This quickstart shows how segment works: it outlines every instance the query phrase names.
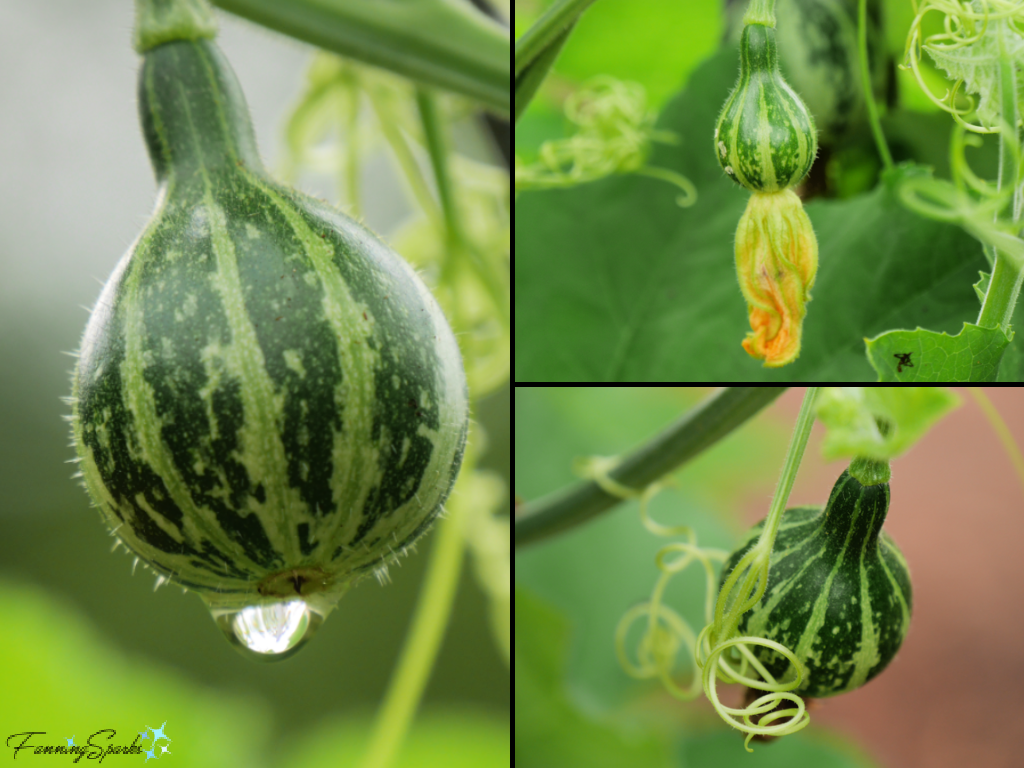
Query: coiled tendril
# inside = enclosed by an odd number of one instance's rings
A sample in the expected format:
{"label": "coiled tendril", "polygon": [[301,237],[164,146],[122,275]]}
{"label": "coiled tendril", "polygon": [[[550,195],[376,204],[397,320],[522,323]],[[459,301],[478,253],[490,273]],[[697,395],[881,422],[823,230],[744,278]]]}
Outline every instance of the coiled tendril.
{"label": "coiled tendril", "polygon": [[574,186],[602,179],[615,174],[639,174],[663,180],[678,187],[683,193],[677,197],[678,206],[687,207],[696,203],[697,191],[691,181],[675,171],[645,166],[652,142],[675,144],[679,138],[671,132],[653,130],[654,115],[647,107],[645,90],[638,84],[619,81],[607,76],[601,76],[592,80],[566,99],[564,107],[566,119],[576,127],[576,133],[570,138],[548,141],[540,147],[538,162],[528,165],[516,157],[515,168],[515,191],[561,188]]}
{"label": "coiled tendril", "polygon": [[[698,546],[696,534],[690,526],[665,526],[652,519],[647,511],[651,499],[667,485],[659,481],[640,489],[629,488],[609,477],[617,458],[591,457],[578,461],[575,470],[610,495],[625,499],[639,499],[641,521],[646,529],[657,536],[685,538],[660,548],[654,560],[660,573],[648,601],[631,607],[620,620],[615,637],[617,655],[625,672],[636,679],[660,679],[668,692],[682,701],[693,700],[702,690],[723,721],[746,734],[745,747],[750,752],[749,741],[756,735],[783,736],[800,730],[810,723],[804,700],[792,691],[802,685],[805,670],[792,651],[774,640],[736,634],[741,616],[761,599],[766,587],[774,533],[762,537],[737,564],[716,598],[713,561],[724,562],[729,552]],[[670,580],[696,561],[702,565],[706,574],[705,627],[696,635],[687,620],[662,601]],[[794,681],[778,683],[749,648],[753,645],[771,648],[789,659],[797,671]],[[718,698],[717,681],[736,683],[767,692],[743,708],[726,707]],[[672,675],[682,648],[690,652],[698,671],[688,686],[680,685]],[[634,623],[646,618],[646,626],[633,659],[627,649],[627,636]],[[773,711],[781,701],[790,701],[794,707]],[[778,530],[767,521],[764,530]],[[772,724],[782,718],[789,718],[787,722]]]}
{"label": "coiled tendril", "polygon": [[[966,129],[978,133],[997,133],[1001,130],[998,119],[999,83],[998,77],[999,57],[1004,52],[1016,65],[1024,54],[1024,3],[1020,0],[974,0],[970,2],[958,0],[913,0],[916,14],[909,31],[906,46],[906,63],[901,67],[911,69],[925,95],[940,108],[951,114],[955,121]],[[926,52],[954,81],[953,86],[939,99],[925,83],[920,67],[921,51]],[[931,12],[943,13],[943,32],[925,36],[923,29],[924,19]],[[966,122],[963,118],[977,112],[979,124]],[[966,104],[956,105],[962,88]]]}

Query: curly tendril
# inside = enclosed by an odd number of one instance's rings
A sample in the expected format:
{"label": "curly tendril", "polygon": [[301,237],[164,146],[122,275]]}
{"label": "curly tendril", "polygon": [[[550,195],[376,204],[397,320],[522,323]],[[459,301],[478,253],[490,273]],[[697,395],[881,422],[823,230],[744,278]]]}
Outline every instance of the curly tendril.
{"label": "curly tendril", "polygon": [[[969,3],[958,0],[913,0],[916,14],[908,33],[905,56],[907,63],[900,66],[912,71],[925,95],[940,108],[949,113],[960,127],[976,133],[997,133],[1001,131],[993,104],[998,101],[998,74],[1000,47],[1017,63],[1024,52],[1024,4],[1019,0],[975,0]],[[935,95],[925,82],[920,67],[922,51],[927,52],[939,67],[945,70],[954,83],[941,98]],[[943,32],[925,36],[923,26],[925,17],[932,12],[943,13]],[[976,113],[979,123],[969,123],[964,118]],[[1000,37],[1003,29],[1011,33],[1009,39]],[[958,104],[958,96],[964,100]]]}
{"label": "curly tendril", "polygon": [[645,166],[652,142],[675,144],[679,138],[671,132],[653,130],[654,114],[648,110],[645,90],[639,84],[622,82],[606,76],[593,79],[567,98],[564,107],[566,118],[576,129],[574,135],[565,139],[547,141],[541,146],[538,162],[528,165],[516,157],[515,168],[515,191],[564,188],[599,180],[615,174],[638,174],[666,181],[681,190],[676,203],[683,208],[696,203],[697,191],[691,181],[677,172],[662,168],[653,168]]}
{"label": "curly tendril", "polygon": [[[637,679],[659,679],[670,694],[684,702],[696,698],[702,691],[725,722],[746,734],[744,746],[750,752],[749,742],[755,735],[782,736],[799,731],[810,722],[803,699],[792,691],[801,685],[807,672],[792,651],[774,640],[735,634],[742,615],[760,600],[767,585],[769,560],[775,534],[763,538],[743,557],[726,580],[716,600],[714,562],[724,562],[729,554],[721,550],[699,547],[694,529],[686,525],[664,526],[651,518],[648,509],[651,499],[666,486],[661,480],[641,489],[626,487],[609,476],[618,462],[614,457],[590,457],[576,461],[574,468],[578,474],[595,482],[605,492],[623,499],[638,499],[643,526],[656,536],[684,538],[666,545],[657,552],[654,561],[660,573],[648,601],[631,607],[620,620],[615,637],[617,655],[624,672]],[[705,626],[697,635],[685,619],[662,601],[669,581],[694,562],[702,564],[706,575]],[[784,683],[777,681],[751,651],[750,646],[768,647],[788,658],[796,672],[795,679]],[[718,698],[717,681],[736,683],[767,692],[743,708],[726,707]],[[697,670],[688,686],[679,684],[672,674],[682,649],[689,651]],[[647,623],[633,657],[627,649],[627,640],[631,627],[640,620]],[[791,708],[775,709],[783,700],[793,703]],[[767,522],[764,530],[778,530]]]}

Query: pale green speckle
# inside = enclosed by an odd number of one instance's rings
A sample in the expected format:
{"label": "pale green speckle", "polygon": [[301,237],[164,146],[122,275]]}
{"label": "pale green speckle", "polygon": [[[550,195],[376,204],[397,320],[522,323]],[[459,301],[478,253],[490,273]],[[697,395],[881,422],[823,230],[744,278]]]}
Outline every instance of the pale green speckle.
{"label": "pale green speckle", "polygon": [[295,350],[286,350],[283,354],[285,365],[291,370],[298,374],[301,379],[306,378],[306,371],[299,355]]}

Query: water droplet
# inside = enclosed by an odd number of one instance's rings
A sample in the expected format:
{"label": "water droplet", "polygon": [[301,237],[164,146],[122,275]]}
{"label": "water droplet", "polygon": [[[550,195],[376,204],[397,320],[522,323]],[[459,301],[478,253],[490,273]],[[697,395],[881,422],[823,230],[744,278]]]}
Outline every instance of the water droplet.
{"label": "water droplet", "polygon": [[305,600],[295,599],[289,601],[250,606],[237,610],[213,610],[214,619],[232,645],[248,658],[263,661],[274,661],[287,658],[295,653],[306,643],[323,621],[323,614],[311,609]]}

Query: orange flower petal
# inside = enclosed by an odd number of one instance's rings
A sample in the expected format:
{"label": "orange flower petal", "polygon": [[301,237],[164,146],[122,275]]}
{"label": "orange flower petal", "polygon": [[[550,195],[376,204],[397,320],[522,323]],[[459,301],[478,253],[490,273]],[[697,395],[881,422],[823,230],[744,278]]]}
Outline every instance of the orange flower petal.
{"label": "orange flower petal", "polygon": [[743,342],[743,348],[753,357],[764,360],[765,367],[780,367],[794,361],[799,355],[802,324],[817,270],[817,241],[809,219],[798,196],[790,190],[769,193],[753,193],[738,226],[735,248],[737,273],[742,294],[746,300],[752,330]]}

